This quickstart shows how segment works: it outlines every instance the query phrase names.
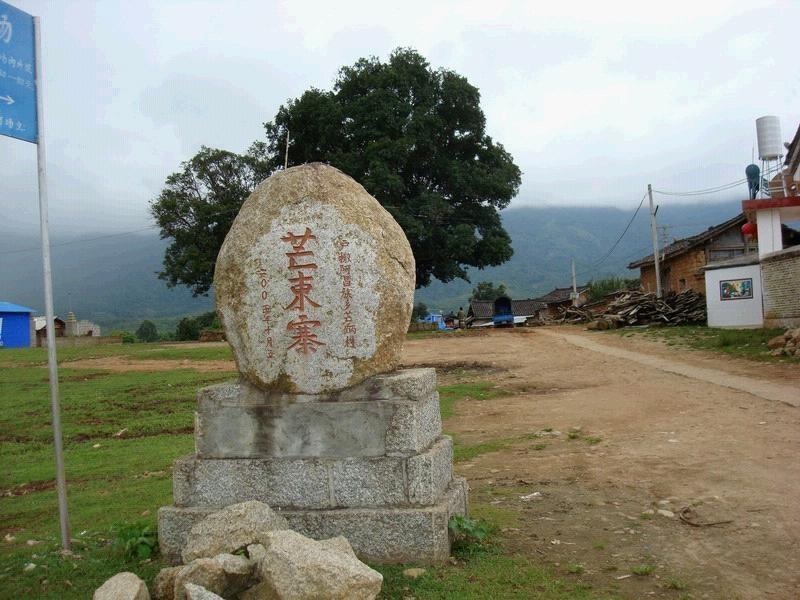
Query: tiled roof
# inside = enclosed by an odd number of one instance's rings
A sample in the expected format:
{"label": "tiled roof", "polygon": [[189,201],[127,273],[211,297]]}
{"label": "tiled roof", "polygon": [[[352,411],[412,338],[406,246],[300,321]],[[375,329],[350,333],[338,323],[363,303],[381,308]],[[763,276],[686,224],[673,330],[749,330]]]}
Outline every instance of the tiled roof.
{"label": "tiled roof", "polygon": [[493,315],[494,307],[494,303],[491,301],[474,300],[470,302],[469,313],[476,318],[491,318]]}
{"label": "tiled roof", "polygon": [[[690,249],[711,241],[717,236],[734,227],[741,227],[747,220],[744,214],[740,214],[720,224],[709,228],[702,233],[675,241],[662,249],[662,253],[665,259],[669,259],[685,252]],[[628,265],[628,269],[635,269],[653,263],[653,254],[650,254],[633,262]]]}
{"label": "tiled roof", "polygon": [[534,316],[538,310],[545,308],[545,304],[533,299],[526,299],[524,300],[512,300],[512,311],[515,316]]}
{"label": "tiled roof", "polygon": [[[574,288],[570,287],[556,288],[550,292],[536,299],[538,301],[545,304],[559,303],[570,300],[570,296]],[[589,289],[585,284],[584,286],[578,286],[577,289],[579,294]]]}

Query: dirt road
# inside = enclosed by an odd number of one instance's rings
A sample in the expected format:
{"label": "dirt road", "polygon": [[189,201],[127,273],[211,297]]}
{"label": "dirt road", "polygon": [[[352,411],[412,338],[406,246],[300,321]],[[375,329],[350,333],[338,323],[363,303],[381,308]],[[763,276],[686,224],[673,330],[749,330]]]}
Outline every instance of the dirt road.
{"label": "dirt road", "polygon": [[[501,539],[507,548],[551,565],[566,577],[578,577],[599,590],[609,590],[628,598],[772,598],[800,598],[800,409],[760,394],[800,392],[796,365],[772,365],[767,368],[722,357],[673,349],[651,342],[571,329],[507,330],[462,337],[440,336],[406,342],[405,364],[438,366],[443,383],[488,380],[509,394],[492,400],[463,400],[444,427],[463,445],[494,449],[456,465],[456,470],[469,479],[475,512],[502,523]],[[711,371],[716,379],[664,368],[664,362]],[[749,394],[723,375],[746,377],[737,384],[756,384]],[[685,519],[693,524],[725,522],[714,526],[692,526],[678,517],[686,506]],[[643,360],[602,348],[632,352]]]}

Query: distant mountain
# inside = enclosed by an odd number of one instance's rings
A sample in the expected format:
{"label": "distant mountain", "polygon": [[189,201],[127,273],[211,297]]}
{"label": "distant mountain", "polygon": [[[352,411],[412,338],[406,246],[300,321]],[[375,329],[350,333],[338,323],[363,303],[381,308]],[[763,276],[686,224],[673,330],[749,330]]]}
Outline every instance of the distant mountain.
{"label": "distant mountain", "polygon": [[[173,329],[180,317],[212,310],[213,301],[208,297],[196,298],[184,287],[169,289],[156,275],[160,269],[166,244],[156,233],[124,235],[91,241],[84,241],[104,234],[85,234],[77,238],[58,236],[52,238],[52,263],[55,312],[63,317],[71,308],[78,317],[95,321],[108,331],[116,328],[135,329],[144,318],[154,320],[161,330]],[[31,307],[44,314],[42,263],[38,237],[5,235],[0,238],[0,299]]]}
{"label": "distant mountain", "polygon": [[[506,264],[481,270],[469,270],[470,283],[459,279],[445,284],[438,281],[416,293],[416,301],[422,301],[431,309],[449,310],[467,306],[471,291],[477,282],[488,281],[505,284],[514,299],[541,296],[554,288],[571,285],[571,258],[575,258],[578,284],[611,276],[638,277],[638,271],[629,271],[626,266],[636,258],[652,253],[648,206],[646,200],[627,233],[608,257],[602,261],[621,234],[633,214],[633,210],[622,211],[611,207],[525,207],[508,209],[502,213],[504,226],[511,236],[515,255]],[[661,206],[657,214],[659,225],[667,226],[668,239],[687,237],[742,212],[739,200],[719,203],[686,205],[677,204]]]}
{"label": "distant mountain", "polygon": [[[431,308],[447,310],[465,307],[472,288],[479,281],[504,282],[515,299],[542,295],[554,287],[567,286],[571,283],[570,260],[575,257],[579,283],[614,275],[637,276],[626,268],[628,262],[652,252],[646,202],[611,256],[599,263],[619,237],[634,211],[605,207],[520,207],[503,211],[503,221],[513,240],[514,257],[499,267],[470,271],[471,283],[459,280],[445,284],[437,282],[417,292],[416,299]],[[166,243],[155,233],[126,235],[86,241],[101,236],[102,232],[78,237],[54,236],[52,252],[56,314],[63,315],[71,308],[79,317],[96,321],[107,329],[118,328],[134,329],[143,319],[151,319],[163,330],[172,329],[181,317],[211,310],[214,302],[208,297],[194,298],[186,288],[169,289],[158,277]],[[0,236],[0,299],[32,307],[43,314],[42,270],[38,238],[7,233]],[[659,224],[670,226],[668,238],[688,236],[740,213],[740,201],[731,201],[714,204],[674,205],[662,207],[658,213]]]}

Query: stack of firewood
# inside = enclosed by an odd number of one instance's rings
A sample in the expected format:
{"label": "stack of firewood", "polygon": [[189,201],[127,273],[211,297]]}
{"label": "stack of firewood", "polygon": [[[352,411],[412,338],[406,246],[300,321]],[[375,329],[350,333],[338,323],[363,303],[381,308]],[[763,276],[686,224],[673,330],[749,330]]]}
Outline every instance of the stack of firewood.
{"label": "stack of firewood", "polygon": [[672,293],[660,299],[654,294],[638,291],[629,291],[612,302],[602,313],[595,315],[588,310],[577,307],[569,307],[563,310],[558,321],[565,323],[595,322],[591,329],[606,329],[625,326],[658,324],[675,325],[704,322],[707,318],[705,300],[702,295],[689,289],[676,294]]}

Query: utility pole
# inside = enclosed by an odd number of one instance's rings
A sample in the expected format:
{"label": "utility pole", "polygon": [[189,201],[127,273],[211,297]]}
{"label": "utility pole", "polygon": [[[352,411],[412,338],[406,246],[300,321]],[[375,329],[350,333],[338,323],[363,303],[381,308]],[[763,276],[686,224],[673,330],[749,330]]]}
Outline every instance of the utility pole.
{"label": "utility pole", "polygon": [[576,273],[574,257],[573,257],[571,262],[572,272],[572,281],[573,295],[572,293],[573,301],[573,305],[577,307],[578,299],[576,280]]}
{"label": "utility pole", "polygon": [[651,234],[653,247],[654,265],[656,284],[656,293],[658,298],[662,298],[662,288],[660,272],[660,262],[658,238],[657,234],[656,215],[657,209],[654,209],[652,189],[652,185],[648,183],[648,188],[649,204],[651,220]]}

